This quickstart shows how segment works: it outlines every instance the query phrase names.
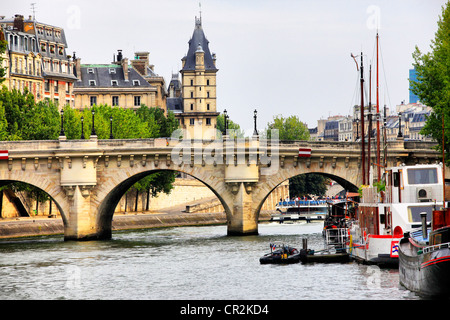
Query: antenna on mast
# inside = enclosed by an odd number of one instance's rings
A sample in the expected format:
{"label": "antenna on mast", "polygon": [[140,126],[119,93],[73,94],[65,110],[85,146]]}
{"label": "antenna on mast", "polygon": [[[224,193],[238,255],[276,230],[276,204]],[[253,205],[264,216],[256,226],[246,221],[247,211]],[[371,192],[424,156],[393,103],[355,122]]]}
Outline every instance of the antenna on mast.
{"label": "antenna on mast", "polygon": [[36,8],[35,7],[36,3],[31,3],[31,7],[33,14],[33,20],[35,20],[35,15],[36,9],[35,11]]}

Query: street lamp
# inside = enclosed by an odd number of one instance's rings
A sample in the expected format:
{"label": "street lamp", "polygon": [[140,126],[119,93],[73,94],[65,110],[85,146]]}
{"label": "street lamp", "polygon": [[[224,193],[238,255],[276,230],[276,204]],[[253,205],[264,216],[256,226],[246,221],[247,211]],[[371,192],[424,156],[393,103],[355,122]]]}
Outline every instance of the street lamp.
{"label": "street lamp", "polygon": [[355,141],[357,141],[359,138],[359,119],[357,118],[352,121],[355,123],[356,123],[356,137]]}
{"label": "street lamp", "polygon": [[92,110],[92,125],[91,136],[96,136],[95,127],[95,119],[94,121],[95,112],[96,111]]}
{"label": "street lamp", "polygon": [[257,125],[257,111],[255,108],[254,113],[254,131],[253,135],[256,136],[258,136]]}
{"label": "street lamp", "polygon": [[64,129],[64,123],[63,125],[64,117],[64,112],[62,108],[60,112],[61,114],[61,127],[60,136],[65,136]]}
{"label": "street lamp", "polygon": [[399,138],[403,137],[401,126],[402,113],[400,111],[399,113],[399,128],[397,138]]}
{"label": "street lamp", "polygon": [[82,115],[81,120],[81,139],[85,139],[84,132],[84,118]]}
{"label": "street lamp", "polygon": [[224,113],[224,130],[223,135],[226,135],[227,134],[228,124],[228,119],[227,110],[225,109],[223,113]]}
{"label": "street lamp", "polygon": [[110,139],[114,139],[112,131],[113,131],[113,118],[114,117],[110,116]]}

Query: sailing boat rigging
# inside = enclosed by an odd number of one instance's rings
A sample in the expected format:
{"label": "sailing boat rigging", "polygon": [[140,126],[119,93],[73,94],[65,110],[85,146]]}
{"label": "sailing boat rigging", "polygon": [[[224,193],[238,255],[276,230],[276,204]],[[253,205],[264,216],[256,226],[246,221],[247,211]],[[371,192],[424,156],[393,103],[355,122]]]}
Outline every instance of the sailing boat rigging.
{"label": "sailing boat rigging", "polygon": [[[380,156],[379,103],[378,92],[378,47],[377,49],[377,153],[375,165],[380,169],[376,180],[381,181],[381,168],[383,167],[383,178],[386,184],[386,192],[382,192],[372,185],[372,176],[368,181],[364,178],[363,183],[367,181],[368,186],[362,187],[362,198],[358,207],[356,220],[350,225],[350,243],[352,243],[351,252],[353,258],[366,263],[383,264],[398,266],[398,248],[399,242],[403,237],[404,232],[408,232],[420,226],[420,212],[426,212],[431,216],[434,206],[441,205],[433,200],[439,198],[443,181],[443,176],[438,174],[442,168],[439,164],[416,165],[410,166],[403,165],[386,168],[386,155],[382,167]],[[372,164],[369,159],[369,167],[364,166],[363,177],[367,176],[367,168],[369,171]],[[366,161],[364,156],[364,144],[362,144],[362,165]],[[379,38],[377,32],[377,48]],[[363,109],[363,102],[360,109]]]}

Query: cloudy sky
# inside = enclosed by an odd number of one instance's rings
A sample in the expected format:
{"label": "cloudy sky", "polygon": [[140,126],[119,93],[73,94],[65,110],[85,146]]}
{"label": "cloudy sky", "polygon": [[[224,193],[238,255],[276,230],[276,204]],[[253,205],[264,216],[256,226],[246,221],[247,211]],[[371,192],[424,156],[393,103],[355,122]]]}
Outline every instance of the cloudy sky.
{"label": "cloudy sky", "polygon": [[424,53],[429,50],[445,0],[315,0],[202,0],[200,8],[198,0],[136,0],[132,1],[104,0],[82,0],[78,1],[56,0],[14,0],[1,3],[0,14],[10,18],[17,13],[27,16],[32,14],[31,3],[35,2],[36,20],[65,28],[69,54],[75,51],[84,63],[110,63],[118,49],[122,49],[126,57],[132,58],[135,51],[150,51],[150,63],[155,65],[155,71],[169,82],[172,73],[181,69],[181,59],[187,52],[189,40],[193,34],[195,18],[201,9],[203,26],[211,51],[217,54],[217,97],[218,111],[227,110],[231,119],[241,125],[241,129],[253,131],[253,109],[258,109],[258,126],[261,130],[277,115],[296,115],[311,128],[317,126],[317,120],[330,116],[351,114],[352,106],[358,103],[358,74],[355,63],[350,54],[360,55],[361,50],[367,64],[365,68],[367,77],[370,61],[375,66],[377,29],[380,36],[380,102],[393,108],[402,101],[409,101],[408,82],[409,70],[412,66],[412,53],[417,45]]}

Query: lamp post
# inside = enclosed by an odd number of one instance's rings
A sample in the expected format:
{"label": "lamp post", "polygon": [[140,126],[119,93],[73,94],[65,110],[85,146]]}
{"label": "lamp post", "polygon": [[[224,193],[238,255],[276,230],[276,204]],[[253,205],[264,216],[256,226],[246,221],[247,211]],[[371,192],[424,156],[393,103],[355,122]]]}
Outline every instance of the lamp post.
{"label": "lamp post", "polygon": [[85,139],[84,132],[84,118],[82,115],[81,120],[81,139]]}
{"label": "lamp post", "polygon": [[60,112],[61,114],[61,127],[60,136],[65,136],[64,129],[64,123],[63,125],[64,117],[64,112],[62,108]]}
{"label": "lamp post", "polygon": [[93,109],[92,111],[92,125],[91,136],[96,136],[95,127],[95,118],[94,120],[95,115],[95,111]]}
{"label": "lamp post", "polygon": [[226,135],[227,134],[228,124],[228,119],[227,110],[225,109],[223,113],[224,113],[224,130],[223,135]]}
{"label": "lamp post", "polygon": [[256,136],[258,136],[257,125],[257,111],[255,108],[254,113],[254,131],[253,135]]}
{"label": "lamp post", "polygon": [[399,116],[399,128],[397,138],[402,138],[403,136],[401,126],[401,122],[402,114],[400,111]]}
{"label": "lamp post", "polygon": [[355,123],[356,123],[356,136],[355,140],[356,142],[359,138],[359,119],[357,118],[352,121]]}
{"label": "lamp post", "polygon": [[110,116],[110,139],[114,139],[112,131],[113,131],[113,118],[114,117]]}

